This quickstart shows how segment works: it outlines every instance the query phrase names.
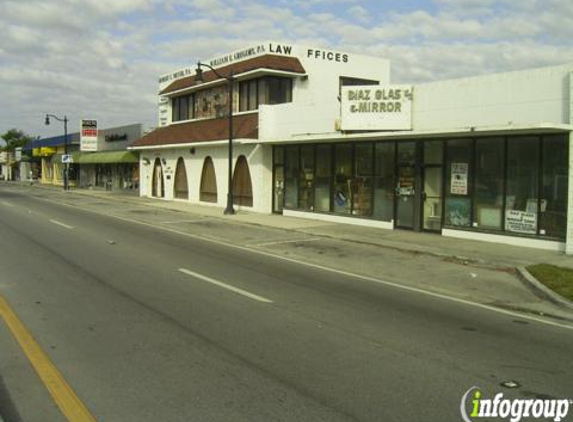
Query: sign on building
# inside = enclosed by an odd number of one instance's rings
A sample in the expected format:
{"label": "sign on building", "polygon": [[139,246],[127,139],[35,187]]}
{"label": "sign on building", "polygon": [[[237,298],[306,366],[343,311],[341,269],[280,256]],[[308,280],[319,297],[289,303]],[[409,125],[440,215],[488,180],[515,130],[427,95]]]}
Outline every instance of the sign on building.
{"label": "sign on building", "polygon": [[460,195],[468,195],[468,163],[451,163],[451,178],[450,193]]}
{"label": "sign on building", "polygon": [[15,161],[20,162],[22,159],[22,147],[18,147],[14,149],[15,155]]}
{"label": "sign on building", "polygon": [[537,214],[534,212],[530,212],[515,210],[507,210],[505,218],[505,229],[508,231],[526,234],[536,234],[537,226]]}
{"label": "sign on building", "polygon": [[80,151],[97,151],[98,141],[98,137],[97,120],[89,119],[82,119],[81,122],[80,145]]}
{"label": "sign on building", "polygon": [[341,86],[341,130],[345,131],[354,130],[412,130],[412,112],[413,88],[409,85],[367,85],[365,86]]}

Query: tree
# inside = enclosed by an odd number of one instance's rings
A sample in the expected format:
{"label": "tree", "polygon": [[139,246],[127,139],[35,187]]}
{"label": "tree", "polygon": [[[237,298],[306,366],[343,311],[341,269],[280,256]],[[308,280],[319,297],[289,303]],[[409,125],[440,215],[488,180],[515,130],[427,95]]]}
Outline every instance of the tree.
{"label": "tree", "polygon": [[0,148],[0,150],[5,151],[13,152],[17,147],[22,147],[32,140],[33,138],[22,131],[14,128],[9,130],[5,133],[0,136],[4,140],[6,145]]}

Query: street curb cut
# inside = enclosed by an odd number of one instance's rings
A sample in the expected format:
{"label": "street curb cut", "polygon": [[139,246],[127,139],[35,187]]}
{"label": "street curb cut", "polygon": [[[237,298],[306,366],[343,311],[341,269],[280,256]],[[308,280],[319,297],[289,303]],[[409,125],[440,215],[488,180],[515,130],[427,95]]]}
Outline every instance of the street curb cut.
{"label": "street curb cut", "polygon": [[518,277],[533,293],[542,298],[548,300],[553,303],[561,307],[566,308],[573,311],[573,302],[572,302],[558,294],[554,292],[541,283],[524,267],[516,267]]}

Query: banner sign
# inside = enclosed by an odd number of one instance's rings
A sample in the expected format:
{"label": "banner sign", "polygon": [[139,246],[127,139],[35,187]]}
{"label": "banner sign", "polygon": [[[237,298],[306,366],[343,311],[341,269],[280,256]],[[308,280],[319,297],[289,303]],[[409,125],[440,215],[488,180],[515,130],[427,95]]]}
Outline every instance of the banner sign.
{"label": "banner sign", "polygon": [[537,214],[533,212],[529,212],[514,210],[507,210],[505,218],[505,230],[513,232],[527,234],[536,234],[537,226]]}
{"label": "banner sign", "polygon": [[363,86],[341,86],[341,130],[345,131],[354,130],[412,130],[412,113],[413,89],[411,85],[365,85]]}
{"label": "banner sign", "polygon": [[81,122],[80,145],[80,151],[97,151],[98,130],[97,129],[97,120],[87,119],[82,119]]}

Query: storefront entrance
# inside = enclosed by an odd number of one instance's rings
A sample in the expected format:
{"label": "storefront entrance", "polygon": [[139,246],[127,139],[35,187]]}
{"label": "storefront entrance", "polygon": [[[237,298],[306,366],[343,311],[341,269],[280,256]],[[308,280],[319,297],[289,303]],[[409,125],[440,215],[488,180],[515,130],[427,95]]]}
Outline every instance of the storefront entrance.
{"label": "storefront entrance", "polygon": [[422,230],[439,232],[442,226],[443,154],[443,141],[406,141],[397,143],[397,157],[395,225],[396,228],[420,231]]}

